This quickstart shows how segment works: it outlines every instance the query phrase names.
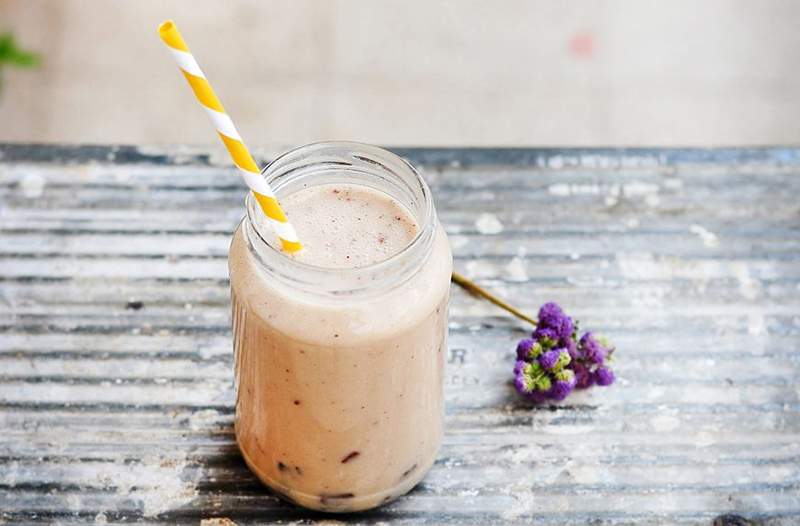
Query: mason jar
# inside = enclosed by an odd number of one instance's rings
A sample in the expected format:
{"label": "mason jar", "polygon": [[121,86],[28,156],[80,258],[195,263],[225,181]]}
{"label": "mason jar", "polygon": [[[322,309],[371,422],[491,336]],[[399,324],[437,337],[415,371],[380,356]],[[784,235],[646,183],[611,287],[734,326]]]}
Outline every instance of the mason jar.
{"label": "mason jar", "polygon": [[444,230],[439,224],[429,188],[414,168],[398,156],[380,148],[357,143],[333,142],[302,146],[279,157],[262,171],[279,200],[301,189],[321,184],[348,184],[381,191],[405,207],[420,227],[417,236],[404,248],[384,261],[355,268],[325,268],[303,263],[281,251],[272,230],[251,194],[246,198],[246,214],[234,235],[228,255],[232,301],[236,396],[235,427],[237,443],[248,466],[262,482],[287,499],[307,508],[329,511],[353,511],[373,508],[405,494],[424,477],[436,458],[443,432],[443,380],[452,257]]}

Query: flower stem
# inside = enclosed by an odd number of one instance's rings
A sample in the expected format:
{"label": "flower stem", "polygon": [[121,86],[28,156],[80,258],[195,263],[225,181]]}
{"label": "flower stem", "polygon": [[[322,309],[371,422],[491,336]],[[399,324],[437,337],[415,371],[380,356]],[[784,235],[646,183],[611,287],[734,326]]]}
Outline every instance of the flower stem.
{"label": "flower stem", "polygon": [[470,293],[484,298],[499,307],[505,310],[520,319],[537,326],[537,321],[506,302],[460,274],[452,272],[452,281],[466,290]]}

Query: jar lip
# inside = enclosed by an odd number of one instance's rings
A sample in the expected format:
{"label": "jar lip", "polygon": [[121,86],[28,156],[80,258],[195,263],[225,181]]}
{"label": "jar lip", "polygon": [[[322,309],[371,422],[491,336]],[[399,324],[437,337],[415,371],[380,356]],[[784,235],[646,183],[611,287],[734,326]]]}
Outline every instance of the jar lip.
{"label": "jar lip", "polygon": [[[408,210],[414,215],[420,226],[419,230],[412,240],[399,251],[385,259],[366,265],[355,267],[333,268],[319,266],[299,261],[289,256],[273,242],[269,242],[261,231],[256,225],[263,214],[251,192],[245,198],[247,221],[250,227],[248,231],[257,234],[261,250],[252,250],[263,267],[275,272],[277,266],[286,267],[278,274],[297,285],[299,275],[316,276],[321,280],[330,278],[333,273],[342,281],[357,280],[361,277],[403,267],[402,262],[412,257],[423,245],[428,246],[432,241],[436,223],[436,215],[429,187],[416,169],[407,161],[393,152],[374,146],[353,141],[320,141],[296,147],[276,157],[261,172],[278,195],[286,180],[274,185],[274,179],[283,175],[283,165],[316,153],[338,150],[351,155],[357,155],[356,159],[366,161],[365,155],[373,154],[388,162],[397,164],[396,168],[408,171],[419,191],[423,201],[422,214],[418,217],[413,210]],[[345,287],[327,291],[337,294],[358,292],[356,289]],[[368,162],[375,163],[398,176],[393,169],[369,158]],[[318,164],[323,165],[325,160],[316,162],[312,161],[307,166]]]}

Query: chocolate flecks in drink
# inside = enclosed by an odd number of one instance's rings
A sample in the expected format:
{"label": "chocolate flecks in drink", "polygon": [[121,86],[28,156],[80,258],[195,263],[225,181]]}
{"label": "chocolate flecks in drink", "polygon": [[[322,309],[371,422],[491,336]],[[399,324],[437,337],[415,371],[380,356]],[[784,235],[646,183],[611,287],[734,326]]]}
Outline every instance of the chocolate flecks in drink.
{"label": "chocolate flecks in drink", "polygon": [[407,478],[410,474],[414,472],[418,466],[416,463],[413,465],[401,475],[401,480]]}
{"label": "chocolate flecks in drink", "polygon": [[385,260],[403,250],[418,234],[419,228],[412,214],[400,203],[385,193],[365,186],[324,184],[300,190],[282,199],[282,204],[304,244],[305,249],[291,256],[299,261],[323,268],[347,268],[362,267]]}
{"label": "chocolate flecks in drink", "polygon": [[278,470],[284,472],[282,471],[286,471],[288,468],[288,466],[282,462],[278,460],[277,464]]}
{"label": "chocolate flecks in drink", "polygon": [[301,476],[303,475],[303,471],[302,470],[299,466],[295,466],[295,470],[297,474]]}
{"label": "chocolate flecks in drink", "polygon": [[360,455],[360,452],[356,451],[352,451],[341,460],[341,463],[344,464],[354,459]]}
{"label": "chocolate flecks in drink", "polygon": [[299,405],[301,404],[300,400],[294,400],[294,405]]}
{"label": "chocolate flecks in drink", "polygon": [[339,500],[346,499],[350,499],[355,497],[354,493],[350,492],[344,492],[346,493],[341,493],[328,495],[324,494],[319,496],[320,502],[323,504],[331,503],[329,502]]}

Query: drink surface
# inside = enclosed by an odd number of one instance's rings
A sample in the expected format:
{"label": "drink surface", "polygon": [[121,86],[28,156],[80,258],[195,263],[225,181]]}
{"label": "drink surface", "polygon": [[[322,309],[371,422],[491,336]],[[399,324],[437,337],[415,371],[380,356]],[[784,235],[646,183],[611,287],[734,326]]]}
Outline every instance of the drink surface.
{"label": "drink surface", "polygon": [[348,184],[323,184],[302,189],[282,199],[282,205],[304,246],[303,250],[293,256],[297,261],[325,268],[344,268],[361,267],[382,261],[399,252],[411,242],[419,231],[419,226],[406,208],[385,193],[363,186]]}
{"label": "drink surface", "polygon": [[[237,395],[235,425],[237,442],[249,467],[264,483],[291,500],[306,507],[330,511],[354,511],[375,507],[402,495],[420,481],[434,461],[442,436],[444,355],[446,351],[447,305],[452,259],[444,230],[437,224],[429,253],[412,276],[385,292],[359,297],[327,298],[299,292],[266,271],[248,247],[243,225],[234,234],[229,256],[233,311],[233,328]],[[345,267],[358,267],[382,261],[401,251],[415,238],[420,228],[409,211],[384,193],[363,186],[326,184],[302,189],[280,200],[306,248],[294,257],[305,263],[330,269],[332,278]]]}

